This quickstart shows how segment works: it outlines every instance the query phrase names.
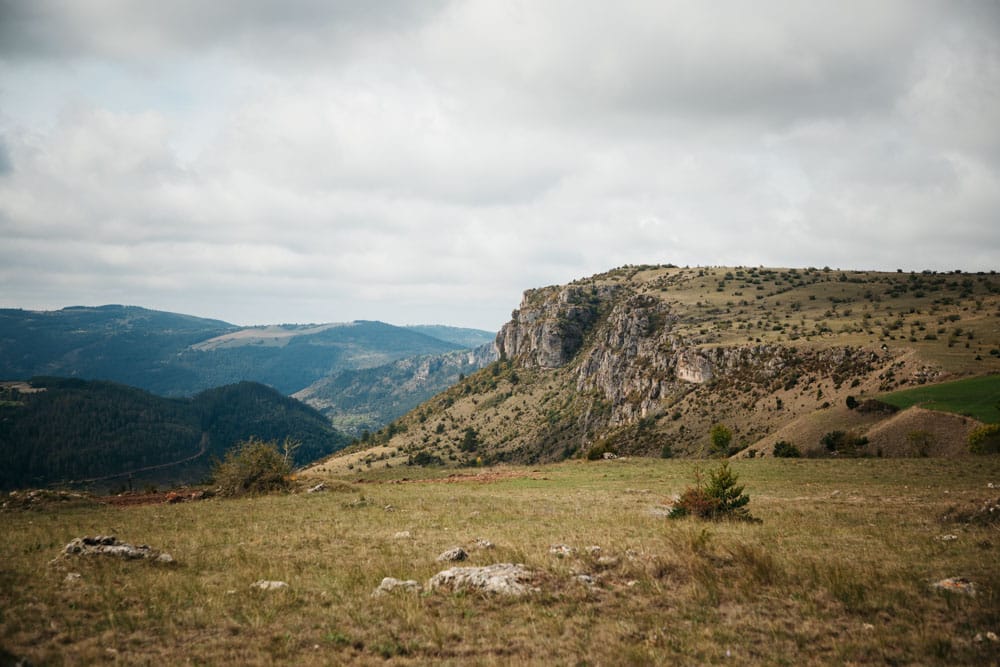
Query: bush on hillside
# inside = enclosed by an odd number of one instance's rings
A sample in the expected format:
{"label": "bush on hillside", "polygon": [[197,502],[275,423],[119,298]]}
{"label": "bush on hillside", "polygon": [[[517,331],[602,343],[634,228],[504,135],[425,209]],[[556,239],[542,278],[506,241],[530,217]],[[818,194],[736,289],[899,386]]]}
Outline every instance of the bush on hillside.
{"label": "bush on hillside", "polygon": [[603,460],[606,454],[617,456],[616,452],[611,444],[607,442],[601,442],[590,447],[586,453],[586,459],[592,461]]}
{"label": "bush on hillside", "polygon": [[292,454],[297,444],[289,439],[285,440],[280,451],[276,441],[264,441],[252,436],[247,440],[238,444],[226,454],[225,459],[217,465],[214,471],[214,481],[221,496],[258,495],[289,490],[290,485],[289,475],[292,469]]}
{"label": "bush on hillside", "polygon": [[977,454],[995,454],[1000,453],[1000,424],[987,424],[973,430],[970,434],[968,439],[970,451]]}
{"label": "bush on hillside", "polygon": [[774,457],[783,458],[796,458],[801,457],[801,452],[795,445],[783,440],[774,444],[773,453]]}
{"label": "bush on hillside", "polygon": [[724,456],[730,455],[730,446],[733,435],[732,430],[723,424],[719,423],[714,425],[710,431],[711,449],[713,454]]}
{"label": "bush on hillside", "polygon": [[836,430],[827,433],[822,436],[820,443],[826,450],[832,453],[847,456],[860,456],[864,455],[863,448],[867,446],[869,442],[867,438],[856,434],[840,430]]}

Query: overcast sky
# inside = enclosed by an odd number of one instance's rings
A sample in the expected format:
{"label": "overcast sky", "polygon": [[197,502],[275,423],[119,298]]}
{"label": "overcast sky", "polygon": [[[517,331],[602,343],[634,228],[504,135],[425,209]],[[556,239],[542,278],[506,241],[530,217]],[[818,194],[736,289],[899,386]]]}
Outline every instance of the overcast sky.
{"label": "overcast sky", "polygon": [[994,1],[706,2],[311,0],[0,0],[0,306],[42,309],[118,302],[223,319],[240,324],[377,319],[394,323],[439,323],[495,330],[507,320],[525,288],[565,282],[625,264],[654,263],[951,270],[1000,270],[1000,3]]}

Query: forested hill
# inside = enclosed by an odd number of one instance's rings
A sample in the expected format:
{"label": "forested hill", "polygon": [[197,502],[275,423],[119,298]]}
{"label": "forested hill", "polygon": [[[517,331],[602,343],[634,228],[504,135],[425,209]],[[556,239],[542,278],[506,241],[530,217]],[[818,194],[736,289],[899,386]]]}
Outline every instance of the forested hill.
{"label": "forested hill", "polygon": [[111,382],[58,378],[37,378],[28,383],[5,384],[0,395],[0,455],[5,463],[0,469],[0,488],[6,489],[85,481],[98,488],[113,488],[128,483],[173,485],[203,481],[209,474],[214,459],[221,459],[232,445],[251,436],[282,440],[287,436],[302,443],[294,455],[299,465],[342,448],[347,440],[317,411],[268,387],[249,381],[205,391],[191,398],[163,398],[143,390]]}

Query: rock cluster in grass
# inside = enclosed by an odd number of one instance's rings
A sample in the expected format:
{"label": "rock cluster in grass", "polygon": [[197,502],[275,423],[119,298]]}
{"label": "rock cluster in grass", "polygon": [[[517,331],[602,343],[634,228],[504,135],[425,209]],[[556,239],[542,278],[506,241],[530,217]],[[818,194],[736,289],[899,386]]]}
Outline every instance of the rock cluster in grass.
{"label": "rock cluster in grass", "polygon": [[534,590],[530,585],[535,577],[534,573],[521,564],[499,563],[481,567],[455,567],[439,572],[426,583],[429,590],[444,589],[456,592],[461,591],[474,591],[516,597],[526,595]]}
{"label": "rock cluster in grass", "polygon": [[96,504],[97,500],[93,496],[84,493],[56,490],[35,489],[31,490],[15,490],[10,492],[0,505],[0,510],[19,510],[43,508],[53,505],[84,504]]}
{"label": "rock cluster in grass", "polygon": [[133,545],[120,541],[114,536],[99,536],[78,537],[67,544],[62,552],[66,556],[84,556],[99,555],[116,557],[128,560],[150,560],[160,563],[171,563],[175,561],[169,553],[156,550],[147,545]]}
{"label": "rock cluster in grass", "polygon": [[969,510],[954,509],[945,514],[942,519],[947,522],[965,523],[979,525],[990,525],[1000,523],[1000,497],[986,500],[977,508]]}
{"label": "rock cluster in grass", "polygon": [[504,596],[519,597],[537,590],[531,586],[537,575],[522,564],[498,563],[480,567],[472,566],[455,567],[439,572],[428,580],[424,587],[414,580],[403,580],[386,576],[372,593],[372,597],[380,597],[399,590],[410,593],[419,593],[425,590],[471,591]]}

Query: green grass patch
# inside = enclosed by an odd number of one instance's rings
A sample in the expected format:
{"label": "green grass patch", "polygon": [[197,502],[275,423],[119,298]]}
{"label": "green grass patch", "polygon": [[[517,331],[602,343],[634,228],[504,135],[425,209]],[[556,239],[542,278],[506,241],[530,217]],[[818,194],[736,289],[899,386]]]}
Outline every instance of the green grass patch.
{"label": "green grass patch", "polygon": [[988,375],[889,393],[879,399],[902,409],[916,405],[928,409],[967,415],[986,423],[1000,423],[1000,375]]}

